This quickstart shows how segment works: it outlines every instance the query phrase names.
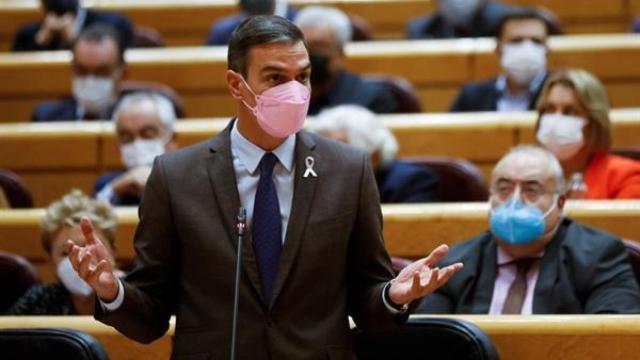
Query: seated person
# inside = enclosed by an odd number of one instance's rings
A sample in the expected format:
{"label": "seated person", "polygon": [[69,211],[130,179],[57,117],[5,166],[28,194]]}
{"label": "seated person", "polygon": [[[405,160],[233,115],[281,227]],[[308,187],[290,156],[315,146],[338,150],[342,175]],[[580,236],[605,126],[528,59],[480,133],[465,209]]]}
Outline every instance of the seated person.
{"label": "seated person", "polygon": [[73,98],[38,104],[32,115],[32,122],[109,119],[113,108],[119,98],[119,86],[126,73],[126,66],[124,58],[124,48],[117,33],[113,28],[103,25],[96,25],[88,28],[80,34],[72,49],[73,53],[72,67],[73,75],[72,88]]}
{"label": "seated person", "polygon": [[206,45],[227,45],[233,30],[247,17],[255,15],[263,15],[272,14],[287,18],[289,20],[293,20],[297,12],[297,10],[288,6],[285,0],[239,0],[240,13],[223,18],[215,22],[211,27],[207,36]]}
{"label": "seated person", "polygon": [[141,197],[155,157],[169,151],[176,149],[174,127],[176,116],[173,106],[170,100],[159,94],[139,92],[127,95],[120,101],[114,113],[113,121],[123,163],[127,166],[127,170],[114,172],[101,176],[97,181],[95,186],[96,198],[110,202],[114,205],[139,205]]}
{"label": "seated person", "polygon": [[503,73],[496,78],[488,80],[464,85],[451,108],[451,112],[486,111],[525,111],[534,109],[545,79],[548,75],[547,68],[547,57],[548,49],[547,45],[548,27],[538,11],[530,9],[523,9],[508,13],[500,24],[496,44],[496,52],[500,57]]}
{"label": "seated person", "polygon": [[397,104],[392,94],[383,83],[367,79],[368,78],[346,71],[344,62],[345,58],[344,47],[352,39],[352,28],[348,15],[335,8],[319,6],[309,6],[301,10],[293,22],[303,31],[308,47],[310,60],[312,65],[311,79],[312,91],[308,115],[318,114],[322,109],[345,104],[351,104],[363,106],[376,113],[391,113],[396,112]]}
{"label": "seated person", "polygon": [[93,315],[95,296],[90,286],[78,276],[66,255],[66,243],[70,240],[79,245],[84,245],[85,239],[80,228],[79,222],[81,217],[89,217],[101,239],[106,239],[105,248],[109,251],[106,255],[114,266],[114,255],[117,221],[115,212],[109,204],[91,199],[78,190],[73,190],[47,208],[41,224],[42,232],[42,244],[49,257],[51,266],[55,269],[59,282],[46,285],[36,285],[32,287],[10,307],[6,314],[11,315]]}
{"label": "seated person", "polygon": [[537,138],[538,142],[553,152],[559,160],[570,183],[569,196],[575,198],[600,199],[640,199],[640,161],[611,154],[612,139],[608,97],[605,87],[595,76],[583,70],[567,70],[551,77],[545,84],[538,107],[539,116],[536,124]]}
{"label": "seated person", "polygon": [[436,173],[422,166],[412,164],[404,161],[396,160],[398,145],[394,135],[389,131],[375,114],[362,107],[355,105],[343,105],[322,111],[315,119],[308,121],[309,129],[322,135],[354,146],[369,154],[375,174],[381,203],[415,203],[436,201],[436,188],[438,184],[438,179]]}
{"label": "seated person", "polygon": [[631,32],[634,33],[640,33],[640,16],[636,16],[634,20],[631,27]]}
{"label": "seated person", "polygon": [[565,202],[563,169],[552,153],[540,147],[523,145],[513,149],[499,161],[492,173],[489,223],[491,229],[452,248],[439,267],[450,262],[464,262],[464,269],[435,293],[423,299],[417,312],[430,313],[523,314],[585,314],[608,313],[640,313],[640,290],[628,260],[627,251],[619,238],[597,229],[585,226],[562,215]]}
{"label": "seated person", "polygon": [[509,11],[512,7],[489,0],[437,0],[437,12],[410,21],[406,30],[408,39],[439,39],[473,37],[491,37],[496,35],[501,18]]}
{"label": "seated person", "polygon": [[132,42],[133,34],[132,26],[128,18],[118,13],[90,10],[82,7],[79,0],[41,0],[41,5],[45,15],[43,20],[25,25],[18,30],[13,40],[12,51],[62,50],[67,49],[74,43],[79,33],[86,28],[96,24],[108,24],[119,31],[125,45],[129,46]]}

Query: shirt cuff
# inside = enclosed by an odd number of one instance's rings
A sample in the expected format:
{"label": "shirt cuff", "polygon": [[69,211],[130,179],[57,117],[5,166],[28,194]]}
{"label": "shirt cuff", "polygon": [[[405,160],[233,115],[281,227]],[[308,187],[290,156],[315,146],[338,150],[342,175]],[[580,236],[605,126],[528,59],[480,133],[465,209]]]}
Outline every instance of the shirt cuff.
{"label": "shirt cuff", "polygon": [[388,282],[383,289],[382,296],[383,302],[388,311],[393,315],[405,314],[406,310],[407,312],[409,307],[407,303],[401,306],[395,306],[391,301],[388,294],[391,284],[391,282]]}
{"label": "shirt cuff", "polygon": [[107,183],[96,195],[96,199],[101,200],[108,202],[111,202],[112,197],[115,195],[111,183]]}
{"label": "shirt cuff", "polygon": [[101,303],[102,309],[106,312],[112,312],[118,309],[122,304],[124,300],[124,288],[120,279],[118,279],[118,292],[116,297],[113,301],[108,303],[103,301],[99,299],[100,305]]}

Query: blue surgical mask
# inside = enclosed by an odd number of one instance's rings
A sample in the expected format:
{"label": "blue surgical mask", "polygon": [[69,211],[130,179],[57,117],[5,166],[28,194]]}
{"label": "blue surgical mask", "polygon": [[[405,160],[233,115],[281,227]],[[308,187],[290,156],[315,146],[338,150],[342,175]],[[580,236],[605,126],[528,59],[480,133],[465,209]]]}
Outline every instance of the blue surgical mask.
{"label": "blue surgical mask", "polygon": [[546,218],[556,206],[558,196],[556,194],[553,200],[553,204],[547,212],[543,214],[541,210],[534,206],[522,202],[518,197],[514,197],[491,211],[490,218],[490,224],[492,232],[500,239],[510,244],[516,245],[529,243],[537,239],[544,234]]}

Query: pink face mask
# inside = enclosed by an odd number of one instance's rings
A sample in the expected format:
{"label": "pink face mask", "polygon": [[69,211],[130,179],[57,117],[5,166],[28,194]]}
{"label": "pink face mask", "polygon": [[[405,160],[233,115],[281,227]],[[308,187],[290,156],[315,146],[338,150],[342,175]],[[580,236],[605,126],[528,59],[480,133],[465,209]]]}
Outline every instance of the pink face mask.
{"label": "pink face mask", "polygon": [[277,138],[284,138],[297,132],[302,129],[308,110],[310,99],[310,90],[298,81],[293,80],[265,90],[262,94],[256,95],[255,93],[243,79],[243,81],[249,90],[254,96],[256,102],[256,106],[252,107],[246,102],[242,100],[245,105],[252,111],[256,118],[258,123],[263,130],[270,135]]}

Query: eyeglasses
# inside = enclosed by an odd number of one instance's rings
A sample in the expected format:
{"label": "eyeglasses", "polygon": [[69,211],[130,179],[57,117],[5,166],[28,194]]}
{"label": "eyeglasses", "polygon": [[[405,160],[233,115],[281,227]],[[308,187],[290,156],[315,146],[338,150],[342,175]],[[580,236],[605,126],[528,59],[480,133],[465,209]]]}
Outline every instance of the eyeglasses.
{"label": "eyeglasses", "polygon": [[541,184],[537,182],[527,182],[519,183],[508,181],[500,181],[492,187],[491,190],[492,195],[496,196],[501,201],[505,201],[511,198],[517,192],[522,199],[529,203],[536,203],[547,194],[554,193],[554,191],[549,191]]}

